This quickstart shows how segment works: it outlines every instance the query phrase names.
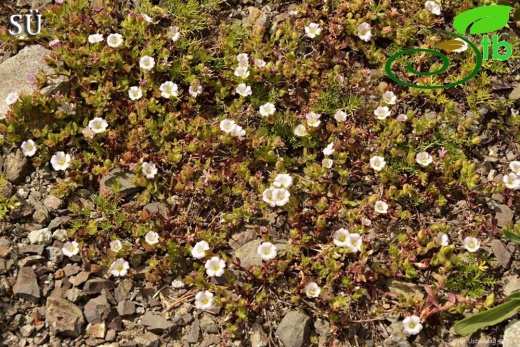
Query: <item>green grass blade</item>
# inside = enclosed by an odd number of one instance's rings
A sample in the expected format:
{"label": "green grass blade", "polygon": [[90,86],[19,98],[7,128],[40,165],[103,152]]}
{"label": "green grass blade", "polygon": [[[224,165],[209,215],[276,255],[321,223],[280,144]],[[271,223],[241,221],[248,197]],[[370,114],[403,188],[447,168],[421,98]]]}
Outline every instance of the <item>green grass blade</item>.
{"label": "green grass blade", "polygon": [[507,230],[504,230],[503,233],[506,238],[519,244],[520,244],[520,235],[515,234]]}
{"label": "green grass blade", "polygon": [[499,305],[489,310],[473,315],[462,320],[455,324],[454,329],[458,335],[467,335],[473,333],[482,328],[494,325],[499,323],[514,315],[520,307],[520,301],[514,300]]}

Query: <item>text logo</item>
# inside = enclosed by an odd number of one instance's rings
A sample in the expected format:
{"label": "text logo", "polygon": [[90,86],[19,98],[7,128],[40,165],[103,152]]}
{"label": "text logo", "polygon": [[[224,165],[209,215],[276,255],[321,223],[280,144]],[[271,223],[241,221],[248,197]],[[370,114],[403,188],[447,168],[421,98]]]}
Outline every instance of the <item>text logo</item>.
{"label": "text logo", "polygon": [[[435,55],[443,60],[443,65],[439,70],[423,72],[415,70],[409,62],[406,68],[408,72],[421,76],[431,76],[440,74],[447,70],[450,64],[447,56],[441,52],[431,49],[417,48],[400,51],[391,56],[387,61],[385,65],[385,70],[389,77],[396,82],[402,85],[414,88],[427,89],[438,89],[452,87],[464,83],[475,76],[479,71],[482,65],[482,60],[489,60],[489,47],[492,46],[492,60],[505,60],[510,58],[512,54],[512,47],[507,41],[499,41],[499,36],[495,34],[490,42],[489,35],[484,35],[481,44],[483,48],[483,53],[481,54],[477,47],[463,36],[468,28],[470,34],[484,34],[501,29],[506,25],[509,19],[509,12],[514,8],[509,6],[499,5],[491,5],[472,9],[461,13],[455,17],[453,24],[454,29],[462,35],[458,35],[453,32],[442,31],[457,38],[440,43],[437,47],[449,52],[461,52],[465,50],[469,47],[476,55],[476,63],[475,67],[469,75],[461,80],[445,85],[427,86],[412,84],[401,80],[392,72],[391,67],[392,63],[398,58],[409,53],[430,53]],[[500,53],[499,47],[503,47],[505,51],[504,55]]]}
{"label": "text logo", "polygon": [[[38,13],[38,9],[34,10],[31,9],[29,13],[25,15],[17,14],[10,16],[9,21],[12,27],[9,31],[9,35],[15,36],[23,33],[27,35],[34,36],[40,33],[41,29],[41,25],[42,15]],[[32,22],[35,21],[35,30],[33,30]]]}

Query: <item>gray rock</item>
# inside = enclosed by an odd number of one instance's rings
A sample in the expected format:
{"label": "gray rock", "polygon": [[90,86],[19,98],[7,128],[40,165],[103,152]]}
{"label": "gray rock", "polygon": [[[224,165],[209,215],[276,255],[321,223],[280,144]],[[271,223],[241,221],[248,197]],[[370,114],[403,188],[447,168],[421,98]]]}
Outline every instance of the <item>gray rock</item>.
{"label": "gray rock", "polygon": [[504,277],[503,278],[503,282],[505,283],[503,287],[504,294],[507,296],[516,291],[520,290],[520,278],[516,275],[509,275]]}
{"label": "gray rock", "polygon": [[246,28],[247,27],[252,27],[252,31],[256,34],[261,35],[265,32],[268,20],[267,15],[256,7],[250,6],[248,8],[249,16],[242,18],[242,26]]}
{"label": "gray rock", "polygon": [[412,347],[410,343],[407,340],[407,339],[405,335],[391,335],[383,341],[383,346],[386,347]]}
{"label": "gray rock", "polygon": [[43,245],[24,245],[26,246],[22,246],[19,248],[19,252],[24,254],[28,253],[32,253],[40,255],[42,254],[45,248],[45,246]]}
{"label": "gray rock", "polygon": [[37,280],[36,275],[32,267],[22,267],[19,271],[16,283],[13,287],[13,293],[16,295],[32,302],[38,302],[40,297],[40,289]]}
{"label": "gray rock", "polygon": [[61,249],[57,247],[47,247],[47,251],[49,256],[49,260],[54,263],[56,264],[62,261],[64,256]]}
{"label": "gray rock", "polygon": [[512,320],[505,328],[502,342],[502,346],[505,347],[516,347],[520,346],[520,321],[518,320]]}
{"label": "gray rock", "polygon": [[31,231],[30,234],[29,232],[28,238],[31,244],[41,244],[48,245],[51,243],[52,239],[52,235],[50,231],[46,228],[38,230]]}
{"label": "gray rock", "polygon": [[38,223],[42,224],[48,222],[49,218],[49,213],[48,209],[41,203],[39,203],[35,205],[34,206],[35,211],[33,215],[33,220]]}
{"label": "gray rock", "polygon": [[501,240],[495,239],[493,239],[491,245],[491,249],[496,258],[499,263],[503,268],[507,268],[509,266],[511,259],[511,253]]}
{"label": "gray rock", "polygon": [[235,250],[235,255],[240,261],[241,266],[245,268],[252,266],[262,266],[262,260],[257,253],[257,249],[261,244],[260,240],[255,240],[249,242]]}
{"label": "gray rock", "polygon": [[86,295],[80,289],[76,288],[71,288],[66,291],[65,295],[68,300],[72,302],[76,302],[82,297]]}
{"label": "gray rock", "polygon": [[514,88],[509,97],[509,99],[516,100],[520,99],[520,84]]}
{"label": "gray rock", "polygon": [[200,320],[200,327],[202,331],[208,333],[212,334],[216,334],[220,332],[218,326],[212,318],[207,315],[204,315]]}
{"label": "gray rock", "polygon": [[152,333],[148,332],[147,332],[143,334],[140,334],[134,337],[134,341],[136,342],[138,346],[149,347],[156,347],[160,346],[160,341],[158,336]]}
{"label": "gray rock", "polygon": [[29,337],[32,335],[36,328],[34,325],[30,324],[26,324],[20,328],[20,332],[23,337]]}
{"label": "gray rock", "polygon": [[46,197],[44,201],[44,205],[49,209],[53,211],[55,211],[59,209],[63,204],[63,199],[61,199],[53,195],[50,195]]}
{"label": "gray rock", "polygon": [[507,206],[502,204],[497,204],[494,209],[496,214],[495,216],[497,220],[497,225],[498,227],[502,227],[506,226],[512,221],[513,217],[513,213],[511,209]]}
{"label": "gray rock", "polygon": [[86,294],[96,294],[100,293],[104,289],[109,291],[113,289],[114,289],[115,285],[112,281],[105,279],[98,278],[94,278],[94,279],[89,280],[85,283],[84,288],[83,288]]}
{"label": "gray rock", "polygon": [[251,347],[267,347],[269,344],[269,340],[267,335],[260,324],[256,323],[252,326],[251,334],[250,332],[250,337]]}
{"label": "gray rock", "polygon": [[[56,76],[54,69],[45,62],[45,58],[51,51],[40,45],[32,45],[24,48],[17,54],[4,61],[0,65],[0,81],[2,81],[0,88],[0,119],[4,119],[10,107],[4,101],[7,96],[10,92],[18,92],[20,95],[25,94],[31,94],[38,88],[32,84],[27,82],[28,77],[37,75],[42,72],[47,76],[48,87],[42,89],[41,93],[49,95],[58,90],[66,92],[67,86],[67,78],[63,76]],[[16,74],[12,73],[16,70]]]}
{"label": "gray rock", "polygon": [[131,315],[135,313],[135,307],[136,309],[135,303],[127,300],[123,300],[125,301],[120,301],[117,306],[117,311],[120,316]]}
{"label": "gray rock", "polygon": [[283,343],[285,347],[301,347],[305,345],[308,341],[310,331],[310,327],[311,319],[305,314],[299,311],[289,311],[284,317],[280,323],[275,333],[280,339]]}
{"label": "gray rock", "polygon": [[169,214],[168,213],[168,206],[160,202],[152,202],[154,203],[150,203],[145,206],[144,206],[143,210],[149,211],[151,213],[157,213],[165,215]]}
{"label": "gray rock", "polygon": [[109,174],[101,178],[100,183],[100,191],[110,191],[110,187],[119,182],[120,186],[120,194],[126,196],[134,193],[140,190],[141,188],[134,184],[132,181],[135,177],[134,173],[127,171],[123,171],[119,169],[115,169],[111,171],[110,170]]}
{"label": "gray rock", "polygon": [[172,322],[162,317],[163,316],[156,315],[148,311],[143,315],[139,324],[146,327],[149,331],[161,333],[165,330],[169,330],[175,326]]}
{"label": "gray rock", "polygon": [[332,331],[330,327],[330,323],[328,321],[320,319],[317,319],[314,323],[314,327],[318,335],[323,337],[328,338],[332,335]]}
{"label": "gray rock", "polygon": [[110,315],[111,307],[107,300],[105,296],[102,295],[92,299],[85,305],[84,310],[84,314],[88,322],[93,324],[100,323],[106,319]]}
{"label": "gray rock", "polygon": [[32,255],[34,256],[30,256],[26,257],[19,261],[19,266],[21,267],[30,266],[38,264],[45,262],[46,258],[42,256],[38,255]]}
{"label": "gray rock", "polygon": [[399,296],[403,296],[406,300],[410,299],[420,301],[424,299],[424,295],[421,289],[418,285],[398,280],[391,279],[387,281],[387,285],[390,291],[398,295]]}
{"label": "gray rock", "polygon": [[[20,149],[17,149],[15,152],[8,154],[5,159],[4,166],[4,173],[6,179],[14,184],[18,184],[29,174],[31,166],[26,156],[25,157]],[[5,104],[1,98],[0,101],[0,119],[1,117],[1,113],[2,105]],[[0,95],[2,89],[0,86]],[[1,64],[0,67],[1,70]]]}
{"label": "gray rock", "polygon": [[193,344],[197,343],[200,337],[200,321],[197,319],[195,319],[187,336],[187,340],[188,342]]}
{"label": "gray rock", "polygon": [[133,281],[127,278],[123,280],[122,280],[117,287],[114,292],[115,299],[119,302],[130,299],[130,293],[133,287]]}
{"label": "gray rock", "polygon": [[80,336],[85,322],[82,312],[78,307],[69,301],[64,299],[49,297],[47,300],[46,310],[45,312],[46,324],[50,329],[52,335],[61,335],[75,338]]}
{"label": "gray rock", "polygon": [[[66,230],[67,229],[58,229],[54,231],[52,235],[54,239],[55,239],[62,242],[66,242],[68,239],[68,234]],[[49,230],[53,230],[51,227],[52,224],[55,219],[50,223],[48,228]]]}

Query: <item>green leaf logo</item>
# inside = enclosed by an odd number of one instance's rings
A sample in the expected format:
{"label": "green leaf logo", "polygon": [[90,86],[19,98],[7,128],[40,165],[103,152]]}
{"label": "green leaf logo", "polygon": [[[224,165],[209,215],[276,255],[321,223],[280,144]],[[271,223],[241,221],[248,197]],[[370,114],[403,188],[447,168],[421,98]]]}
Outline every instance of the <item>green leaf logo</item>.
{"label": "green leaf logo", "polygon": [[509,19],[509,12],[515,8],[503,5],[491,5],[476,8],[466,11],[456,16],[453,23],[454,28],[459,32],[464,35],[468,27],[470,27],[470,34],[482,34],[498,30],[504,27],[507,23]]}

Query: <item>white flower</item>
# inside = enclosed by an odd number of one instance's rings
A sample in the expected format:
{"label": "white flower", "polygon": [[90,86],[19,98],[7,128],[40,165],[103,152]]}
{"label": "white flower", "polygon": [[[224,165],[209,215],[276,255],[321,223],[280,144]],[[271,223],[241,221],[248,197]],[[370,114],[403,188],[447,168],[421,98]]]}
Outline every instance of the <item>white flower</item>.
{"label": "white flower", "polygon": [[276,108],[274,104],[268,102],[263,105],[261,105],[259,109],[259,113],[264,117],[271,115],[272,115],[276,112]]}
{"label": "white flower", "polygon": [[350,249],[351,252],[355,253],[359,251],[360,251],[362,243],[362,239],[360,235],[357,233],[352,233],[347,236],[346,242],[346,246]]}
{"label": "white flower", "polygon": [[503,180],[507,188],[512,189],[519,189],[520,187],[520,178],[517,174],[513,173],[508,173],[510,174],[504,175]]}
{"label": "white flower", "polygon": [[475,237],[471,237],[467,236],[463,241],[464,247],[470,252],[475,252],[479,249],[480,245],[479,241]]}
{"label": "white flower", "polygon": [[110,247],[111,251],[115,252],[115,253],[119,252],[123,248],[122,244],[120,240],[114,240],[110,242]]}
{"label": "white flower", "polygon": [[449,244],[449,240],[448,235],[443,233],[439,232],[433,239],[435,243],[442,246],[446,246]]}
{"label": "white flower", "polygon": [[423,327],[418,316],[414,315],[405,318],[403,321],[404,330],[407,334],[414,335],[418,334],[422,329]]}
{"label": "white flower", "polygon": [[153,57],[149,56],[146,55],[141,58],[139,62],[141,70],[142,69],[148,71],[152,69],[155,65],[155,61]]}
{"label": "white flower", "polygon": [[197,86],[191,85],[190,86],[188,91],[191,96],[195,98],[196,97],[200,94],[202,93],[202,86],[198,85]]}
{"label": "white flower", "polygon": [[195,299],[195,305],[197,309],[201,310],[210,311],[214,308],[213,304],[214,300],[213,295],[211,292],[207,291],[200,291],[196,294]]}
{"label": "white flower", "polygon": [[320,34],[322,30],[319,26],[319,25],[315,23],[312,23],[305,27],[305,32],[308,38],[314,38]]}
{"label": "white flower", "polygon": [[460,41],[463,45],[462,47],[454,50],[451,52],[455,52],[458,53],[466,51],[468,48],[468,44],[463,40],[459,38],[455,38],[455,40]]}
{"label": "white flower", "polygon": [[337,122],[344,122],[346,120],[347,116],[346,112],[339,110],[335,113],[334,117]]}
{"label": "white flower", "polygon": [[149,16],[143,13],[141,13],[141,15],[145,21],[150,22],[148,23],[153,23],[153,19]]}
{"label": "white flower", "polygon": [[73,242],[67,242],[63,244],[62,251],[65,256],[70,257],[71,257],[79,253],[79,246],[77,242],[75,241],[71,241]]}
{"label": "white flower", "polygon": [[436,15],[440,15],[441,13],[441,8],[436,2],[432,1],[426,1],[425,4],[425,8],[429,10],[432,13]]}
{"label": "white flower", "polygon": [[370,41],[372,35],[371,31],[371,27],[368,23],[364,22],[358,26],[358,37],[362,40],[367,42]]}
{"label": "white flower", "polygon": [[518,175],[519,173],[520,175],[520,161],[512,161],[509,165],[510,170],[514,171],[512,172]]}
{"label": "white flower", "polygon": [[263,242],[257,249],[257,253],[262,259],[263,260],[267,260],[274,259],[277,255],[277,249],[275,245],[274,245],[270,242]]}
{"label": "white flower", "polygon": [[32,140],[27,140],[22,143],[21,148],[24,155],[27,156],[31,157],[36,153],[37,149],[37,147],[34,141]]}
{"label": "white flower", "polygon": [[406,114],[399,114],[397,117],[397,121],[402,122],[408,121],[407,120],[408,118]]}
{"label": "white flower", "polygon": [[64,102],[57,108],[57,110],[69,115],[73,115],[76,114],[75,107],[76,106],[72,103]]}
{"label": "white flower", "polygon": [[239,66],[235,69],[234,74],[234,75],[243,79],[247,78],[250,74],[249,70],[248,72],[248,68],[249,67]]}
{"label": "white flower", "polygon": [[331,143],[324,149],[323,150],[324,155],[332,155],[335,151],[334,147],[334,143],[333,142]]}
{"label": "white flower", "polygon": [[322,161],[322,165],[323,167],[328,169],[332,168],[333,164],[333,160],[329,158],[324,158]]}
{"label": "white flower", "polygon": [[248,55],[245,53],[241,53],[236,56],[238,63],[239,66],[243,67],[247,67],[249,66]]}
{"label": "white flower", "polygon": [[90,127],[86,126],[88,127],[83,128],[82,131],[83,135],[88,138],[92,139],[94,135],[94,133]]}
{"label": "white flower", "polygon": [[382,99],[386,104],[390,104],[392,105],[396,103],[397,98],[395,94],[391,91],[387,91],[382,95]]}
{"label": "white flower", "polygon": [[289,191],[287,189],[283,188],[274,188],[274,190],[272,194],[273,198],[273,200],[277,206],[283,206],[289,201],[290,195]]}
{"label": "white flower", "polygon": [[278,174],[274,180],[273,185],[274,187],[278,188],[282,187],[288,189],[293,185],[293,181],[292,177],[288,174]]}
{"label": "white flower", "polygon": [[306,285],[305,290],[307,296],[311,298],[314,298],[319,296],[321,292],[321,288],[318,286],[316,282],[310,282],[310,283]]}
{"label": "white flower", "polygon": [[274,189],[275,188],[268,188],[266,189],[265,189],[262,195],[262,200],[268,204],[272,207],[276,206],[276,204],[273,197]]}
{"label": "white flower", "polygon": [[225,119],[220,122],[220,129],[224,132],[230,134],[232,133],[234,129],[237,125],[236,124],[233,120]]}
{"label": "white flower", "polygon": [[142,96],[142,91],[139,86],[134,86],[129,88],[129,96],[131,100],[137,100],[141,98]]}
{"label": "white flower", "polygon": [[340,247],[344,247],[348,246],[347,239],[350,234],[346,229],[342,228],[339,228],[333,235],[333,241],[335,245]]}
{"label": "white flower", "polygon": [[224,271],[224,269],[226,266],[225,261],[216,256],[206,261],[205,266],[207,275],[211,277],[218,276],[216,277],[223,275]]}
{"label": "white flower", "polygon": [[97,117],[89,121],[88,126],[92,131],[94,133],[101,133],[105,131],[108,126],[108,124],[103,118]]}
{"label": "white flower", "polygon": [[310,126],[314,127],[318,127],[319,126],[321,122],[319,119],[321,116],[322,115],[312,112],[306,114],[307,124]]}
{"label": "white flower", "polygon": [[296,126],[293,132],[296,136],[303,137],[307,135],[308,135],[307,131],[304,125],[303,124],[299,124],[301,125]]}
{"label": "white flower", "polygon": [[370,160],[370,164],[371,168],[377,171],[380,171],[385,167],[386,163],[384,158],[380,156],[373,156]]}
{"label": "white flower", "polygon": [[239,125],[235,125],[235,127],[231,130],[230,134],[231,136],[242,137],[246,135],[246,133],[244,129],[240,126]]}
{"label": "white flower", "polygon": [[200,241],[198,242],[197,242],[191,251],[191,253],[194,258],[201,259],[205,257],[205,251],[209,250],[209,244],[205,241]]}
{"label": "white flower", "polygon": [[118,258],[112,263],[110,267],[110,271],[113,276],[120,277],[126,276],[127,272],[130,267],[128,262],[121,258]]}
{"label": "white flower", "polygon": [[115,48],[120,46],[123,42],[123,38],[122,35],[118,34],[110,34],[107,38],[107,42],[108,46]]}
{"label": "white flower", "polygon": [[172,96],[178,97],[178,88],[177,84],[176,84],[171,81],[163,82],[160,86],[161,96],[165,98],[169,98]]}
{"label": "white flower", "polygon": [[248,86],[244,83],[240,83],[237,87],[236,89],[236,93],[237,93],[240,95],[245,97],[246,96],[252,95],[252,91],[250,86]]}
{"label": "white flower", "polygon": [[382,120],[386,119],[391,114],[389,108],[386,106],[382,106],[384,107],[378,106],[374,111],[374,115],[375,115],[377,119]]}
{"label": "white flower", "polygon": [[142,167],[142,172],[145,176],[146,178],[151,179],[157,174],[158,170],[155,164],[150,162],[143,162]]}
{"label": "white flower", "polygon": [[180,34],[179,29],[177,26],[173,26],[169,27],[169,30],[167,34],[168,37],[171,38],[172,41],[175,42],[180,38]]}
{"label": "white flower", "polygon": [[262,68],[266,66],[266,62],[262,59],[255,59],[254,62],[255,66],[259,67],[257,68]]}
{"label": "white flower", "polygon": [[92,34],[88,36],[88,42],[91,43],[97,43],[103,41],[103,35],[101,34]]}
{"label": "white flower", "polygon": [[425,152],[421,152],[416,155],[416,162],[422,166],[427,167],[433,160],[432,156],[429,153]]}
{"label": "white flower", "polygon": [[53,166],[54,170],[66,170],[70,164],[71,160],[71,158],[70,154],[66,154],[62,151],[59,151],[51,157],[51,165]]}
{"label": "white flower", "polygon": [[291,16],[295,16],[298,15],[299,12],[296,10],[291,10],[287,13]]}
{"label": "white flower", "polygon": [[8,105],[14,104],[18,99],[20,95],[16,92],[10,92],[5,99],[5,103]]}
{"label": "white flower", "polygon": [[144,237],[146,242],[151,245],[156,244],[159,242],[159,234],[153,231],[148,231],[150,232],[146,233],[145,237]]}
{"label": "white flower", "polygon": [[376,202],[374,207],[375,211],[375,212],[380,213],[387,213],[388,209],[388,204],[385,202],[380,200]]}

